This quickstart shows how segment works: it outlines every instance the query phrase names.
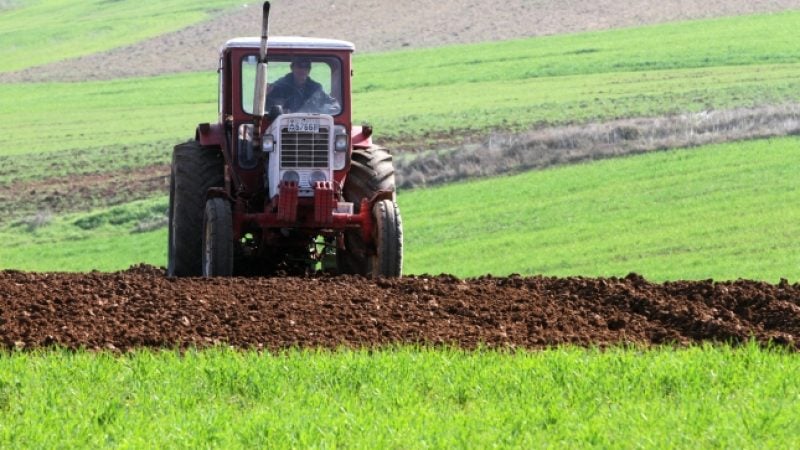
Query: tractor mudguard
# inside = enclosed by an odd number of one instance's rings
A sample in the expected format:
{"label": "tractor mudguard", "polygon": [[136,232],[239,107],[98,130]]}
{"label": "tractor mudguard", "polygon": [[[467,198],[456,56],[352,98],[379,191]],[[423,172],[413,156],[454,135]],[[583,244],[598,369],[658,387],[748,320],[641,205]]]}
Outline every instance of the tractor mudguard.
{"label": "tractor mudguard", "polygon": [[372,133],[372,127],[368,125],[362,126],[352,126],[352,130],[351,134],[352,138],[352,147],[360,149],[366,149],[372,147],[373,145],[371,137]]}
{"label": "tractor mudguard", "polygon": [[377,203],[384,200],[396,201],[396,193],[392,191],[378,191],[369,199],[362,199],[362,203],[360,208],[361,224],[362,224],[361,231],[364,242],[372,242],[373,238],[372,237],[373,231],[376,225],[374,222],[375,220],[371,212]]}
{"label": "tractor mudguard", "polygon": [[201,146],[206,147],[212,146],[221,148],[223,146],[224,138],[224,132],[222,124],[216,124],[202,123],[197,126],[195,139],[199,142]]}

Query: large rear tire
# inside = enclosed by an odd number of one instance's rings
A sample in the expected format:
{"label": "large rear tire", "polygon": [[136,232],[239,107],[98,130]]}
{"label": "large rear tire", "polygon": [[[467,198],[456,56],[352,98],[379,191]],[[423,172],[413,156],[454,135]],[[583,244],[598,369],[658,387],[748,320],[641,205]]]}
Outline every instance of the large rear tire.
{"label": "large rear tire", "polygon": [[206,203],[203,222],[202,257],[202,273],[203,277],[231,276],[233,272],[234,251],[232,219],[230,203],[222,198],[211,198]]}
{"label": "large rear tire", "polygon": [[202,229],[206,194],[209,188],[223,186],[224,159],[218,149],[203,147],[196,141],[190,141],[175,146],[172,159],[170,184],[167,276],[200,276],[202,272],[201,254],[202,250]]}
{"label": "large rear tire", "polygon": [[[343,195],[346,201],[353,203],[355,213],[359,212],[361,199],[370,199],[379,192],[396,192],[395,173],[392,161],[392,156],[382,147],[374,146],[367,149],[356,149],[352,151],[351,167],[343,189]],[[378,249],[369,247],[363,238],[361,230],[349,230],[344,233],[345,249],[337,249],[336,261],[338,273],[355,274],[367,276],[399,276],[400,272],[396,270],[383,271],[375,262],[376,258],[375,254]],[[402,230],[399,232],[399,257],[402,261]],[[400,224],[400,217],[395,204],[392,210]],[[396,265],[401,268],[401,263]]]}

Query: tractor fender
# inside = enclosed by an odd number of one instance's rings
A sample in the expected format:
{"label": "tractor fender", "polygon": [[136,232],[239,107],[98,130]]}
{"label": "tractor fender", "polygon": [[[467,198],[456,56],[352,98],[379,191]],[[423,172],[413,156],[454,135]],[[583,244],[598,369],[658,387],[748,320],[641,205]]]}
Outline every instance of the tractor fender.
{"label": "tractor fender", "polygon": [[371,126],[367,125],[361,126],[353,126],[351,132],[351,136],[352,144],[353,148],[363,149],[367,149],[373,145],[371,137],[373,131]]}
{"label": "tractor fender", "polygon": [[216,124],[202,123],[197,126],[195,139],[199,142],[201,146],[208,147],[206,146],[223,147],[224,137],[224,132],[221,124]]}
{"label": "tractor fender", "polygon": [[206,193],[206,200],[214,198],[222,198],[231,201],[233,200],[225,188],[219,187],[211,187]]}
{"label": "tractor fender", "polygon": [[393,191],[379,191],[369,199],[369,203],[370,209],[378,202],[383,200],[387,200],[396,201],[396,193]]}
{"label": "tractor fender", "polygon": [[[372,214],[372,210],[377,203],[384,200],[396,201],[396,193],[392,191],[379,191],[369,199],[363,199],[361,206],[361,214],[363,218],[361,230],[363,240],[366,242],[373,242],[372,233],[376,226],[375,219]],[[366,206],[366,212],[364,209]]]}

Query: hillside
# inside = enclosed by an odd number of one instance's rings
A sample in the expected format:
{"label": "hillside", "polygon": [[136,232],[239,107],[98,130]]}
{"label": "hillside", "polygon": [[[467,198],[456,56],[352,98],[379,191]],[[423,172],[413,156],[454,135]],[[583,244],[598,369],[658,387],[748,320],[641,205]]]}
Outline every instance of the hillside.
{"label": "hillside", "polygon": [[[679,0],[637,0],[626,2],[603,0],[588,3],[577,0],[513,0],[484,2],[482,8],[467,0],[416,0],[408,2],[385,0],[295,0],[291,2],[274,1],[271,25],[271,34],[335,37],[355,42],[358,52],[377,52],[410,48],[434,47],[443,45],[503,40],[524,37],[560,34],[687,20],[800,9],[800,0],[718,0],[696,3]],[[230,8],[212,15],[210,20],[128,46],[16,72],[0,74],[0,82],[43,81],[78,81],[143,76],[190,71],[215,70],[217,49],[228,38],[244,35],[259,35],[260,2]]]}

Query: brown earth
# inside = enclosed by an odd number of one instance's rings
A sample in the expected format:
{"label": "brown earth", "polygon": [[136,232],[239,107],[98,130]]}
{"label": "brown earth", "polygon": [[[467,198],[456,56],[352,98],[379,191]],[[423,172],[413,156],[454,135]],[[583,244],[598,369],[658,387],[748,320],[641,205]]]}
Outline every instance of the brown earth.
{"label": "brown earth", "polygon": [[462,347],[539,348],[563,344],[588,346],[673,344],[685,345],[703,342],[741,343],[753,339],[763,343],[772,342],[795,350],[800,349],[800,284],[783,281],[778,284],[740,280],[734,282],[682,281],[653,284],[634,274],[619,279],[519,277],[497,278],[489,276],[464,280],[445,275],[374,280],[345,276],[206,279],[180,279],[164,277],[162,270],[140,265],[123,272],[83,274],[0,272],[0,347],[31,349],[54,345],[72,348],[126,350],[136,347],[202,347],[217,345],[277,350],[289,347],[370,347],[407,343],[456,345]]}
{"label": "brown earth", "polygon": [[[800,9],[800,0],[711,0],[700,2],[681,0],[635,0],[624,2],[616,0],[494,0],[477,3],[467,0],[417,0],[405,1],[381,0],[293,0],[289,2],[274,2],[270,30],[272,35],[300,35],[339,38],[354,42],[359,53],[502,40],[526,37],[607,29],[677,21]],[[104,52],[12,73],[0,74],[0,82],[43,81],[78,81],[146,76],[189,71],[215,70],[218,48],[230,37],[260,35],[260,1],[227,11],[199,24],[132,45]]]}

